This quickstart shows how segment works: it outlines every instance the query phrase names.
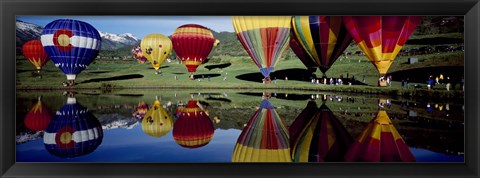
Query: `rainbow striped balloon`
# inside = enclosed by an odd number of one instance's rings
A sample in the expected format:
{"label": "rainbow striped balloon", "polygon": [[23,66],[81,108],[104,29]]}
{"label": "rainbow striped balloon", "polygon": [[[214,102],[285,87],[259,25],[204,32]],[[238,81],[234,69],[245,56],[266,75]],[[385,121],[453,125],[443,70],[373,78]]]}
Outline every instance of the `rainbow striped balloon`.
{"label": "rainbow striped balloon", "polygon": [[232,162],[291,162],[288,131],[280,117],[268,100],[264,99],[261,104],[260,107],[251,118],[239,137],[235,146],[232,158]]}
{"label": "rainbow striped balloon", "polygon": [[291,17],[289,16],[236,16],[232,18],[234,29],[236,32],[239,40],[253,61],[257,66],[264,77],[268,79],[270,74],[274,69],[274,68],[279,61],[282,54],[288,46],[290,29]]}
{"label": "rainbow striped balloon", "polygon": [[[308,56],[304,56],[296,54],[302,61],[307,60],[311,60],[308,62],[313,62],[313,66],[305,66],[308,67],[317,67],[325,74],[327,71],[348,46],[351,42],[352,38],[346,28],[343,24],[341,16],[294,16],[292,19],[292,39],[298,42]],[[294,49],[293,45],[292,49]]]}

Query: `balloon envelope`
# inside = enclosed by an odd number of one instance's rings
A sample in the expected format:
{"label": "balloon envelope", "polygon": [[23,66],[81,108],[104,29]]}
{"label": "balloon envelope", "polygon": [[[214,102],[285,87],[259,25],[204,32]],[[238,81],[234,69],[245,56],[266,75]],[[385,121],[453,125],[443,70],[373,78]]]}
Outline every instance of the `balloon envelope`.
{"label": "balloon envelope", "polygon": [[39,70],[47,63],[49,59],[47,54],[42,45],[41,41],[39,40],[33,40],[26,42],[22,47],[22,51],[24,56],[35,66],[37,70]]}
{"label": "balloon envelope", "polygon": [[142,39],[140,46],[142,50],[142,54],[151,62],[155,70],[157,71],[165,60],[168,57],[172,50],[172,41],[167,37],[161,34],[149,34]]}
{"label": "balloon envelope", "polygon": [[159,100],[155,100],[150,108],[143,118],[142,121],[141,126],[142,124],[142,130],[148,135],[155,137],[161,137],[165,135],[172,129],[173,125],[173,120],[167,112],[166,110],[161,104]]}
{"label": "balloon envelope", "polygon": [[141,120],[146,114],[147,113],[149,108],[148,109],[148,105],[143,101],[140,101],[134,111],[132,115],[135,119]]}
{"label": "balloon envelope", "polygon": [[[289,129],[292,134],[298,133],[295,137],[291,137],[292,142],[292,159],[296,162],[331,162],[333,161],[338,162],[342,161],[346,152],[353,140],[347,131],[334,115],[332,111],[324,104],[319,108],[312,111],[315,101],[310,101],[304,111],[297,117],[292,125]],[[309,112],[314,113],[308,115],[302,114],[305,112]]]}
{"label": "balloon envelope", "polygon": [[172,40],[173,46],[175,53],[181,60],[186,66],[189,72],[195,72],[198,66],[205,62],[213,47],[220,42],[215,39],[211,31],[207,28],[203,26],[195,24],[187,24],[179,27],[175,30],[172,36]]}
{"label": "balloon envelope", "polygon": [[48,126],[43,137],[45,146],[48,152],[53,155],[62,158],[71,158],[86,155],[94,151],[102,143],[103,135],[102,127],[97,118],[84,107],[77,103],[76,102],[75,98],[69,98],[66,104],[61,109],[57,111],[51,122]]}
{"label": "balloon envelope", "polygon": [[253,61],[257,66],[264,77],[269,77],[269,74],[273,71],[281,56],[288,46],[290,36],[291,20],[291,16],[235,16],[232,18],[234,29],[238,38],[241,43]]}
{"label": "balloon envelope", "polygon": [[379,111],[376,117],[368,125],[362,133],[350,147],[345,156],[345,161],[352,162],[414,162],[416,161],[414,156],[398,132],[393,125],[386,112],[384,111]]}
{"label": "balloon envelope", "polygon": [[359,47],[373,64],[381,75],[385,75],[397,55],[417,26],[422,18],[418,16],[343,16],[344,23],[353,38]]}
{"label": "balloon envelope", "polygon": [[250,119],[247,124],[247,125],[242,131],[235,146],[232,158],[232,162],[291,162],[288,131],[280,117],[268,100],[264,99],[261,104],[260,107]]}
{"label": "balloon envelope", "polygon": [[49,23],[45,27],[42,32],[41,38],[41,42],[48,55],[59,69],[66,74],[68,80],[75,80],[77,74],[86,69],[91,62],[96,58],[101,48],[101,38],[99,32],[94,27],[87,23],[82,21],[67,19],[60,19]]}
{"label": "balloon envelope", "polygon": [[144,64],[147,60],[147,59],[143,54],[141,48],[142,47],[137,46],[135,47],[133,47],[131,51],[134,56],[137,60],[138,62]]}
{"label": "balloon envelope", "polygon": [[32,107],[25,117],[24,122],[25,126],[29,129],[33,131],[42,131],[46,129],[50,122],[52,118],[52,113],[42,101],[40,98],[39,98],[35,105]]}
{"label": "balloon envelope", "polygon": [[173,130],[173,136],[176,143],[183,147],[190,148],[195,148],[202,147],[208,144],[211,140],[214,134],[214,129],[213,124],[207,113],[199,107],[199,101],[190,100],[185,108],[178,108],[178,118],[175,122]]}
{"label": "balloon envelope", "polygon": [[[318,67],[324,73],[328,70],[348,46],[352,40],[352,38],[343,23],[341,16],[294,16],[292,19],[292,39],[299,43],[300,46],[307,55],[308,56],[296,55],[303,61],[309,60],[313,63],[313,67]],[[295,50],[297,55],[299,50]],[[294,49],[295,45],[291,48]]]}

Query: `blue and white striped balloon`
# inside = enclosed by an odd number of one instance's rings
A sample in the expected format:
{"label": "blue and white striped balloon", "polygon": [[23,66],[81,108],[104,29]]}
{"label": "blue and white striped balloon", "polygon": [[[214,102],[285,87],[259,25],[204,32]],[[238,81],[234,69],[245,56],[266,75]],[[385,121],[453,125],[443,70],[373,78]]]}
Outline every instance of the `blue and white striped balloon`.
{"label": "blue and white striped balloon", "polygon": [[58,19],[47,24],[42,32],[41,39],[42,44],[45,50],[54,63],[60,70],[67,75],[67,80],[75,80],[77,74],[86,69],[91,62],[96,58],[101,48],[101,37],[98,31],[91,25],[82,21],[67,19]]}
{"label": "blue and white striped balloon", "polygon": [[66,104],[61,109],[57,111],[55,115],[45,131],[43,139],[46,150],[53,155],[62,158],[72,158],[86,155],[93,152],[102,143],[103,137],[103,130],[101,125],[95,116],[84,107],[77,103],[75,98],[71,98],[69,97]]}

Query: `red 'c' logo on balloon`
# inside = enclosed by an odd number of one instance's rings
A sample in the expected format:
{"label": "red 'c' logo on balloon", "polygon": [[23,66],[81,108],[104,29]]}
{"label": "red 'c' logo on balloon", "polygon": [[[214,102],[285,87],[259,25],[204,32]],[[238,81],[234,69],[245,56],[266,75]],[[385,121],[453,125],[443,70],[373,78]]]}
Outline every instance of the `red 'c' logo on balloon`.
{"label": "red 'c' logo on balloon", "polygon": [[74,47],[71,43],[71,37],[74,36],[71,30],[61,29],[57,31],[56,31],[54,35],[53,40],[55,47],[62,51],[70,51]]}
{"label": "red 'c' logo on balloon", "polygon": [[74,146],[75,142],[73,139],[73,135],[74,131],[72,128],[68,127],[63,127],[56,133],[55,138],[56,145],[61,148],[66,149],[72,148]]}

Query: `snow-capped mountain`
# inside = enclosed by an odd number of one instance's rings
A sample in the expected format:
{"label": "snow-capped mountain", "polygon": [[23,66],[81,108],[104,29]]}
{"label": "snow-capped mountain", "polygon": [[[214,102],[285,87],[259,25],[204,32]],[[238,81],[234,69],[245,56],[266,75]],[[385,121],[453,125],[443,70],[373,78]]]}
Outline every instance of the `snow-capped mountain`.
{"label": "snow-capped mountain", "polygon": [[[121,48],[127,46],[131,46],[138,45],[141,41],[132,34],[133,33],[116,34],[105,32],[99,32],[102,39],[102,50],[113,50]],[[34,24],[17,20],[16,23],[16,43],[17,51],[21,53],[21,48],[24,43],[30,40],[40,39],[41,33],[44,27]]]}

